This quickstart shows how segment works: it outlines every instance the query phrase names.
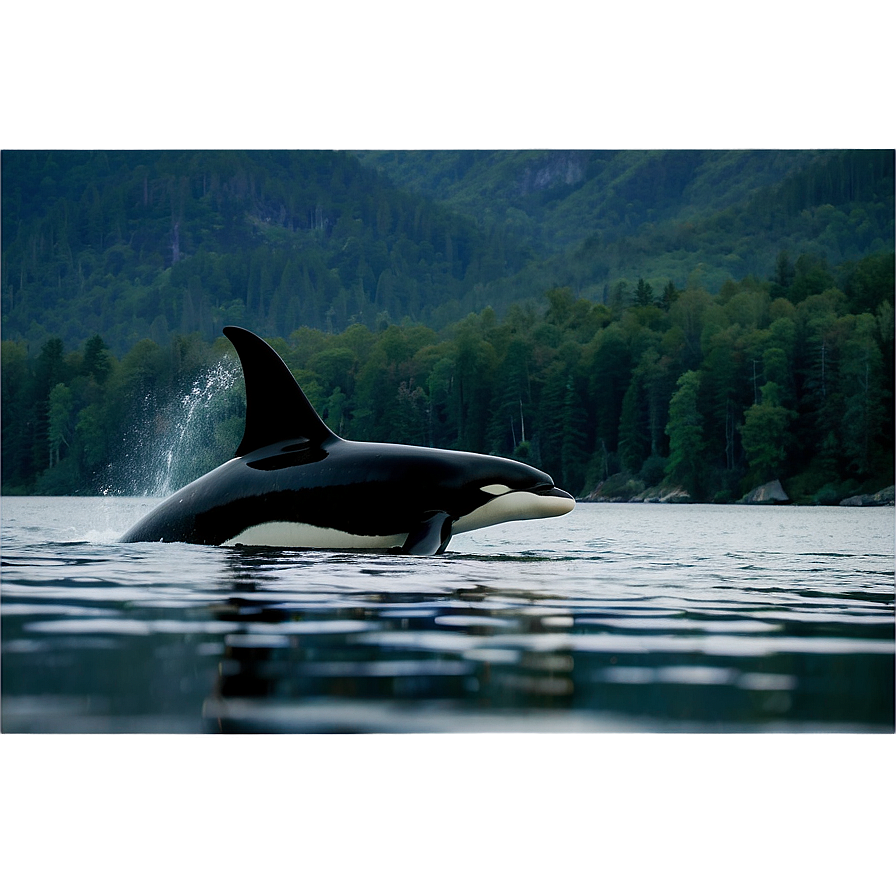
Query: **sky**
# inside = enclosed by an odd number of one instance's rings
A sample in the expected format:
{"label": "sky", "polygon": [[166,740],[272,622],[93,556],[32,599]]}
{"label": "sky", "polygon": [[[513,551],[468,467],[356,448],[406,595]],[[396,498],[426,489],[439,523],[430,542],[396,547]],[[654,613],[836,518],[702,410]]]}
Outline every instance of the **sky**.
{"label": "sky", "polygon": [[11,4],[4,10],[3,95],[0,146],[7,148],[758,148],[892,147],[896,133],[886,85],[890,82],[891,29],[878,26],[880,3],[861,0],[842,5],[760,0],[728,9],[709,2],[574,3],[564,0],[548,4],[459,0],[426,12],[406,0],[298,4],[288,9],[266,0],[249,5],[222,1],[212,13],[205,4],[168,0],[122,12],[121,4],[93,0],[71,5],[53,0],[40,4]]}

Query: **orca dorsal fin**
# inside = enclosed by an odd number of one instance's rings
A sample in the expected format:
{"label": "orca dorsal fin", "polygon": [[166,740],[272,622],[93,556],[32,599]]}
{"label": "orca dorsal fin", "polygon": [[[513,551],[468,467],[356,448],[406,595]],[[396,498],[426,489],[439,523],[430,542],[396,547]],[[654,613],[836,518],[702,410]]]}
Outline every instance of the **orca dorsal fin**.
{"label": "orca dorsal fin", "polygon": [[317,446],[331,438],[338,438],[326,425],[314,409],[283,360],[266,342],[253,333],[240,327],[228,326],[223,331],[237,351],[242,366],[246,391],[246,419],[244,436],[234,456],[240,457],[260,448],[288,439],[306,439]]}

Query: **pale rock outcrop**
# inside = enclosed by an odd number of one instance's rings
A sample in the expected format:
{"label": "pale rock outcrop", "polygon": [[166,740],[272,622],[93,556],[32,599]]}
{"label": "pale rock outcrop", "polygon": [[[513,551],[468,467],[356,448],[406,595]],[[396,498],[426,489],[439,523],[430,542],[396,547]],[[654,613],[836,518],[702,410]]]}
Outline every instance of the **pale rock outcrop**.
{"label": "pale rock outcrop", "polygon": [[751,491],[737,502],[741,504],[780,504],[789,503],[790,499],[784,490],[779,480],[776,479],[759,486]]}

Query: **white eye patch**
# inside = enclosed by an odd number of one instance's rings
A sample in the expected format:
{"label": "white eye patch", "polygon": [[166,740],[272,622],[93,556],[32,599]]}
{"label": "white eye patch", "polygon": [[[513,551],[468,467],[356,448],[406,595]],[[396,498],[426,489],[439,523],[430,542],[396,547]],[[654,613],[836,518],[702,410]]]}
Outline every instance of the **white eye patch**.
{"label": "white eye patch", "polygon": [[482,486],[480,490],[486,493],[497,496],[505,494],[513,490],[509,487],[502,484],[493,484],[491,485]]}

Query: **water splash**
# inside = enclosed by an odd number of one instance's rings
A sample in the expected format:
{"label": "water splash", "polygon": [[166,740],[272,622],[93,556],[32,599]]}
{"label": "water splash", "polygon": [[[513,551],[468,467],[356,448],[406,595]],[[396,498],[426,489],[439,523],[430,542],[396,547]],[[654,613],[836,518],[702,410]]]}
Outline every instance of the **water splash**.
{"label": "water splash", "polygon": [[155,395],[145,396],[139,419],[125,438],[119,460],[108,469],[108,484],[100,490],[104,494],[164,497],[232,457],[241,436],[245,410],[243,390],[231,388],[239,380],[241,368],[226,360],[222,360],[197,378],[187,392],[163,407],[157,407]]}
{"label": "water splash", "polygon": [[210,445],[215,444],[216,424],[221,422],[221,411],[225,410],[227,392],[239,375],[239,369],[222,361],[195,382],[188,393],[181,397],[179,411],[176,409],[169,429],[167,443],[158,454],[158,464],[154,472],[151,494],[163,496],[169,494],[194,477],[197,457],[207,452]]}

